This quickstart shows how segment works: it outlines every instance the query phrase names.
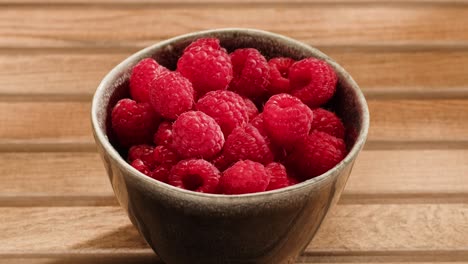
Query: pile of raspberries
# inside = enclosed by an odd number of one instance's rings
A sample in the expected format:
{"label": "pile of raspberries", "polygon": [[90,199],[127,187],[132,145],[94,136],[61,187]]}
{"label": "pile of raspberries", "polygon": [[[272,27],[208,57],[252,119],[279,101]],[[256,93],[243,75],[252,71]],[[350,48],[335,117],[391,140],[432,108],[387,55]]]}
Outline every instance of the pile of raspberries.
{"label": "pile of raspberries", "polygon": [[177,63],[177,70],[171,71],[151,58],[142,59],[132,70],[129,84],[131,99],[122,99],[114,106],[111,116],[112,128],[120,146],[128,150],[127,161],[139,171],[156,180],[190,191],[219,194],[240,194],[260,192],[283,188],[325,173],[341,161],[348,152],[344,141],[345,131],[343,123],[333,112],[320,108],[332,98],[336,90],[337,76],[332,67],[324,61],[314,58],[306,58],[299,61],[283,57],[267,59],[255,48],[237,49],[229,55],[216,38],[202,38],[191,43],[183,52]]}

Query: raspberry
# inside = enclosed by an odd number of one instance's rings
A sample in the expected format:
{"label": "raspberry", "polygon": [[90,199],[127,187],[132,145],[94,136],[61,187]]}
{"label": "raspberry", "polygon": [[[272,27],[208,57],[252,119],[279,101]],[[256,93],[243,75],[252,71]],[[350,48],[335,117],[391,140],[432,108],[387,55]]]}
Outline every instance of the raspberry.
{"label": "raspberry", "polygon": [[219,125],[225,137],[229,135],[233,129],[248,122],[248,115],[245,102],[241,96],[233,92],[229,91],[218,90],[209,92],[199,100],[196,106],[197,110],[201,111],[213,118]]}
{"label": "raspberry", "polygon": [[129,147],[133,145],[143,144],[151,142],[152,136],[158,124],[159,119],[152,109],[150,104],[146,103],[138,103],[130,99],[121,99],[114,107],[111,114],[111,120],[113,131],[114,131],[121,146],[125,147]]}
{"label": "raspberry", "polygon": [[297,98],[287,94],[279,94],[271,97],[264,106],[263,119],[265,128],[272,141],[285,148],[290,148],[296,142],[304,138],[308,133],[311,126],[311,122],[313,118],[313,114],[311,110]]}
{"label": "raspberry", "polygon": [[200,39],[190,44],[179,59],[177,65],[177,71],[191,81],[198,96],[201,96],[210,91],[217,90],[225,90],[233,77],[233,72],[230,58],[225,49],[220,47],[218,39]]}
{"label": "raspberry", "polygon": [[268,60],[268,64],[270,68],[270,76],[268,90],[270,94],[289,93],[290,89],[289,72],[290,68],[295,61],[290,58],[284,58],[275,58]]}
{"label": "raspberry", "polygon": [[211,48],[216,50],[221,49],[220,42],[218,39],[214,38],[201,38],[196,40],[191,43],[185,48],[184,53],[187,52],[189,52],[193,50],[199,50],[201,47],[206,48]]}
{"label": "raspberry", "polygon": [[218,190],[218,186],[220,175],[219,170],[210,163],[202,159],[191,159],[181,161],[174,166],[171,170],[168,179],[168,183],[172,185],[184,189],[204,193],[216,193]]}
{"label": "raspberry", "polygon": [[313,113],[314,117],[311,126],[311,131],[315,130],[324,132],[329,134],[335,137],[344,139],[345,129],[343,124],[338,116],[334,113],[321,108],[313,109]]}
{"label": "raspberry", "polygon": [[251,120],[255,118],[259,113],[259,111],[256,106],[250,99],[246,98],[244,98],[244,100],[246,107],[245,109],[247,113],[249,120]]}
{"label": "raspberry", "polygon": [[131,162],[138,159],[142,161],[149,169],[153,168],[155,164],[154,161],[153,156],[154,148],[153,146],[142,144],[144,145],[136,145],[131,147],[128,152],[128,161]]}
{"label": "raspberry", "polygon": [[255,98],[260,96],[266,92],[266,87],[268,86],[269,74],[269,68],[266,60],[257,49],[250,48],[244,49],[237,49],[230,55],[233,67],[234,76],[229,86],[229,89],[249,98]]}
{"label": "raspberry", "polygon": [[192,109],[194,101],[194,91],[192,85],[189,80],[184,77],[177,72],[167,72],[160,75],[151,82],[150,99],[152,105],[155,111],[163,117],[170,119],[176,119],[177,116],[188,110]]}
{"label": "raspberry", "polygon": [[318,131],[313,131],[310,135],[305,138],[303,142],[297,146],[293,153],[288,158],[288,163],[296,172],[298,177],[306,180],[315,177],[324,173],[332,168],[344,158],[346,154],[346,147],[344,141],[341,139],[336,138],[326,133]]}
{"label": "raspberry", "polygon": [[157,75],[164,71],[167,71],[167,69],[157,63],[154,59],[150,58],[142,59],[138,64],[133,67],[129,83],[131,96],[135,101],[140,102],[150,102],[150,98],[149,94],[151,82],[155,79]]}
{"label": "raspberry", "polygon": [[225,171],[224,171],[223,175],[220,180],[220,184],[221,190],[224,194],[240,194],[260,192],[265,191],[270,181],[270,177],[267,173],[264,166],[262,164],[248,160],[243,161],[239,161]]}
{"label": "raspberry", "polygon": [[172,123],[165,121],[159,125],[159,127],[154,135],[153,140],[153,142],[157,145],[164,145],[168,146],[172,144]]}
{"label": "raspberry", "polygon": [[182,114],[173,124],[173,142],[172,146],[178,155],[183,158],[201,158],[210,159],[220,152],[225,142],[221,129],[214,119],[200,111],[190,111]]}
{"label": "raspberry", "polygon": [[289,76],[291,88],[291,94],[299,98],[306,104],[312,108],[318,107],[326,103],[333,95],[335,91],[338,78],[333,68],[327,62],[314,58],[309,58],[296,62],[291,66]]}
{"label": "raspberry", "polygon": [[133,167],[142,173],[146,175],[150,175],[150,170],[146,164],[141,160],[139,159],[137,159],[131,162],[131,166]]}
{"label": "raspberry", "polygon": [[178,158],[176,153],[174,151],[167,147],[163,145],[154,148],[153,155],[153,159],[156,164],[174,164],[178,162]]}
{"label": "raspberry", "polygon": [[172,167],[170,164],[162,164],[162,165],[155,166],[157,167],[152,171],[151,171],[149,175],[150,177],[159,181],[167,183],[168,181],[168,179],[169,173]]}
{"label": "raspberry", "polygon": [[223,153],[228,160],[231,161],[246,160],[246,159],[258,162],[263,164],[267,164],[273,161],[274,156],[272,151],[268,143],[265,139],[255,127],[250,124],[234,129],[227,139],[224,148]]}
{"label": "raspberry", "polygon": [[268,191],[282,188],[290,186],[296,184],[297,182],[294,178],[290,177],[287,172],[285,167],[280,163],[269,163],[265,168],[267,172],[270,176],[270,181],[268,186],[266,190]]}

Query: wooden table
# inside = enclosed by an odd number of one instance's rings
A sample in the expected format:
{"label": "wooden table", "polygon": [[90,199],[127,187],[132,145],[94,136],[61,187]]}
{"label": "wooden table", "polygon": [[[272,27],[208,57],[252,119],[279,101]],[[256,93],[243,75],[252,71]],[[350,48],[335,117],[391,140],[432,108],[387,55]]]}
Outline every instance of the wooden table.
{"label": "wooden table", "polygon": [[102,76],[128,55],[148,45],[176,35],[202,29],[237,26],[263,29],[287,35],[318,47],[347,68],[361,86],[368,98],[372,121],[368,143],[359,158],[341,200],[327,219],[316,237],[300,258],[299,263],[443,263],[468,261],[468,0],[392,0],[293,0],[286,3],[279,0],[262,0],[254,2],[247,0],[175,0],[117,0],[0,0],[0,263],[157,263],[158,259],[140,237],[116,202],[101,162],[96,154],[90,128],[89,114],[91,97]]}

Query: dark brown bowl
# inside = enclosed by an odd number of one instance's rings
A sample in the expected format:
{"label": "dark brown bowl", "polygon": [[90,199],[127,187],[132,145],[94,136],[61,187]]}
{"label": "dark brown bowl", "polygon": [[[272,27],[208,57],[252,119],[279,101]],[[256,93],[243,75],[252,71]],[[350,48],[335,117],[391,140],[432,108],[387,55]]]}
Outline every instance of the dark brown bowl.
{"label": "dark brown bowl", "polygon": [[[263,31],[248,29],[220,29],[193,33],[173,38],[156,44],[134,54],[121,63],[105,76],[94,96],[92,106],[92,123],[95,140],[117,198],[122,207],[126,210],[132,222],[148,243],[164,262],[171,264],[196,263],[292,263],[312,239],[331,206],[337,202],[348,178],[354,162],[366,140],[369,123],[369,115],[366,101],[359,87],[344,69],[334,61],[318,50],[295,40],[279,35]],[[327,61],[336,71],[339,77],[337,92],[330,104],[343,120],[347,130],[346,141],[350,151],[346,158],[335,167],[324,174],[299,184],[282,189],[260,193],[228,196],[197,193],[180,189],[149,178],[130,166],[111,143],[112,137],[109,132],[109,118],[111,110],[116,101],[128,95],[128,80],[132,67],[143,58],[152,57],[167,68],[174,69],[178,58],[185,47],[192,41],[201,37],[215,37],[220,39],[222,46],[231,51],[237,48],[252,47],[256,48],[268,58],[279,56],[287,56],[298,60],[307,57],[316,57]]]}

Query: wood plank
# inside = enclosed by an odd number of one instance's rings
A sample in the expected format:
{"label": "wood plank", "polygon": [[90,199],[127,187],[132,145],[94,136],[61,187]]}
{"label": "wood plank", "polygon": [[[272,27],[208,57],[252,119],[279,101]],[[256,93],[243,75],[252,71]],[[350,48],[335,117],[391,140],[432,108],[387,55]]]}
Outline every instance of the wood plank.
{"label": "wood plank", "polygon": [[[468,100],[368,100],[372,119],[369,137],[370,142],[384,143],[399,142],[419,142],[438,141],[445,142],[468,141],[468,123],[459,120],[468,120]],[[0,127],[0,145],[7,149],[14,149],[14,145],[22,144],[27,148],[29,144],[33,145],[44,144],[86,144],[92,148],[93,142],[90,124],[90,103],[86,102],[0,102],[0,112],[9,114],[0,115],[0,123],[5,125]]]}
{"label": "wood plank", "polygon": [[[379,93],[390,95],[413,93],[423,97],[432,92],[438,96],[455,92],[468,94],[468,76],[465,71],[468,66],[468,51],[464,50],[394,51],[375,51],[367,49],[350,50],[346,49],[331,49],[325,47],[323,50],[347,69],[368,95]],[[123,51],[109,52],[105,50],[99,49],[97,50],[71,51],[69,50],[28,52],[24,50],[14,52],[0,53],[0,95],[37,95],[60,96],[64,98],[90,98],[102,78],[110,69],[132,53],[133,49]]]}
{"label": "wood plank", "polygon": [[361,45],[384,44],[402,44],[419,45],[438,44],[451,45],[466,44],[468,40],[468,6],[462,5],[447,6],[443,5],[415,6],[355,5],[285,6],[231,6],[227,8],[217,5],[212,6],[188,7],[170,5],[165,8],[144,5],[119,7],[97,6],[76,6],[69,8],[63,6],[49,7],[26,6],[22,7],[6,6],[0,10],[0,47],[88,47],[93,46],[110,47],[142,47],[169,37],[198,30],[233,26],[248,27],[268,30],[287,35],[305,42],[317,45]]}
{"label": "wood plank", "polygon": [[33,94],[48,95],[62,95],[62,97],[84,97],[91,98],[98,85],[105,74],[131,53],[112,53],[100,52],[80,53],[75,51],[34,53],[23,51],[18,52],[9,52],[0,54],[0,93],[4,95],[29,95]]}
{"label": "wood plank", "polygon": [[[412,254],[414,260],[431,252],[449,253],[451,252],[468,257],[466,245],[468,234],[468,204],[440,204],[434,205],[422,204],[414,205],[407,205],[338,205],[327,219],[315,238],[305,251],[305,255],[310,257],[372,255],[394,256]],[[116,207],[65,207],[45,208],[1,208],[0,221],[1,241],[0,255],[12,257],[23,257],[38,255],[45,257],[59,254],[76,255],[144,254],[149,255],[151,251],[138,235],[121,209]]]}
{"label": "wood plank", "polygon": [[445,141],[453,140],[468,141],[468,123],[459,121],[464,120],[468,120],[468,101],[462,100],[426,100],[422,101],[414,100],[390,100],[386,101],[368,100],[371,118],[371,128],[369,132],[369,141],[398,141],[402,142],[407,141],[429,141],[436,140]]}
{"label": "wood plank", "polygon": [[0,102],[0,112],[5,114],[0,115],[0,122],[2,125],[0,128],[0,144],[5,144],[7,145],[19,143],[30,144],[65,143],[92,144],[92,134],[90,116],[90,103],[86,102]]}
{"label": "wood plank", "polygon": [[109,181],[108,181],[104,167],[97,153],[63,152],[65,153],[0,153],[0,162],[2,165],[0,169],[0,174],[2,177],[0,192],[1,196],[12,197],[24,196],[29,197],[59,197],[70,196],[78,198],[85,196],[113,196]]}
{"label": "wood plank", "polygon": [[[399,201],[452,202],[461,200],[468,201],[468,163],[468,150],[365,150],[359,156],[340,202],[348,204],[352,203],[381,202],[394,203]],[[0,174],[3,178],[0,182],[0,206],[40,206],[51,205],[55,206],[66,205],[115,204],[114,196],[101,161],[97,153],[55,153],[0,153]]]}

